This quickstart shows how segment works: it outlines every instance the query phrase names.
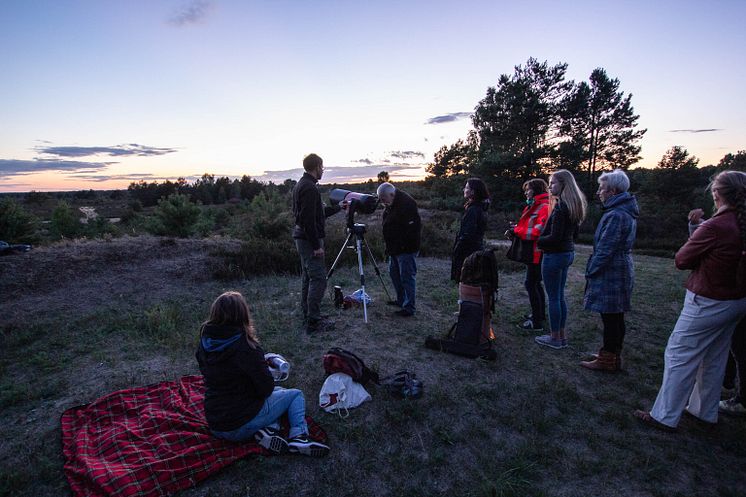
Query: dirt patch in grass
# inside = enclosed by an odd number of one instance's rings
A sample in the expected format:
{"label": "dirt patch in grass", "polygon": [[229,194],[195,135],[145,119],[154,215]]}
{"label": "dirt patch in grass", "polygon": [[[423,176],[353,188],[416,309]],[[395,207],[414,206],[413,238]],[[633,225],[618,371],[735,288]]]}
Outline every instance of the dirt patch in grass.
{"label": "dirt patch in grass", "polygon": [[[630,415],[634,408],[650,407],[661,381],[663,348],[681,306],[683,273],[676,271],[670,259],[636,256],[638,282],[625,345],[626,372],[618,375],[596,374],[578,367],[578,362],[600,345],[600,318],[582,310],[583,270],[589,250],[581,247],[568,279],[570,348],[559,352],[537,347],[532,337],[514,326],[529,308],[521,271],[505,262],[496,314],[498,361],[492,362],[465,359],[424,349],[425,336],[443,334],[453,322],[457,293],[449,278],[450,260],[419,258],[417,316],[408,320],[393,316],[378,278],[366,259],[366,286],[374,301],[365,325],[360,308],[339,312],[324,302],[336,323],[336,329],[312,337],[303,333],[297,304],[300,282],[294,277],[268,277],[228,282],[211,279],[215,248],[235,248],[238,242],[229,239],[181,240],[141,237],[99,242],[69,242],[0,260],[0,347],[0,407],[4,421],[0,446],[0,495],[65,495],[70,493],[63,476],[58,418],[64,410],[118,389],[198,373],[194,357],[196,331],[214,297],[226,289],[240,289],[249,299],[264,348],[284,354],[293,365],[287,386],[305,391],[308,410],[330,434],[331,455],[322,461],[297,458],[251,458],[239,462],[181,495],[346,495],[573,496],[590,494],[608,496],[739,495],[745,485],[744,421],[723,417],[717,429],[705,430],[684,419],[679,435],[655,432],[637,424]],[[320,357],[332,345],[354,350],[384,375],[407,367],[425,382],[425,396],[417,401],[401,402],[372,387],[373,400],[344,419],[321,412],[316,399],[324,378]],[[349,293],[360,285],[351,251],[332,281]],[[383,263],[379,262],[387,287],[392,291]]]}

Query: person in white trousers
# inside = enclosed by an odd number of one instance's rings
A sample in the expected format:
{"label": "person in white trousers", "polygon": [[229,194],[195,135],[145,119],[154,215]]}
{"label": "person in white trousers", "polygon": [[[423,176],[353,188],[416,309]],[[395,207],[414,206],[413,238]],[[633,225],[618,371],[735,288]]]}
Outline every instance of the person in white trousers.
{"label": "person in white trousers", "polygon": [[[735,171],[724,171],[716,176],[711,185],[711,191],[716,211],[712,218],[700,224],[675,256],[676,268],[693,270],[685,285],[687,290],[683,308],[666,347],[664,376],[658,395],[651,411],[635,411],[634,416],[643,422],[660,429],[671,431],[676,429],[682,414],[686,412],[703,422],[713,424],[717,422],[719,396],[732,334],[739,320],[746,314],[746,207],[746,173]],[[699,221],[698,216],[690,217],[690,222],[696,225]]]}

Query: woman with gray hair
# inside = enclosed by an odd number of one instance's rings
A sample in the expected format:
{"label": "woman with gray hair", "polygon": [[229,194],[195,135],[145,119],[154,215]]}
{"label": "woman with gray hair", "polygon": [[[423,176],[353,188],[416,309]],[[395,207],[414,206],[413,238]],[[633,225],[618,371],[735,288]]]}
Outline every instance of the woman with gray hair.
{"label": "woman with gray hair", "polygon": [[621,352],[626,329],[623,314],[631,309],[631,296],[634,283],[634,271],[631,250],[635,240],[639,209],[635,197],[628,192],[630,182],[624,171],[617,169],[599,176],[597,195],[601,202],[603,213],[595,232],[594,239],[593,252],[588,260],[585,274],[587,282],[584,298],[584,305],[587,310],[600,313],[603,324],[603,345],[599,352],[592,360],[581,362],[582,366],[592,370],[617,371],[621,369]]}

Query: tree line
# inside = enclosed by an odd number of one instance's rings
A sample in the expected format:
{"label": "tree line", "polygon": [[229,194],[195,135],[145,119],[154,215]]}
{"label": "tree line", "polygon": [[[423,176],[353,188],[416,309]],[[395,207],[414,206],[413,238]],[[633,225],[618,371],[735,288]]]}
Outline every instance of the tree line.
{"label": "tree line", "polygon": [[637,128],[638,115],[634,114],[631,97],[620,90],[620,80],[609,76],[603,68],[597,68],[591,74],[588,81],[566,81],[567,63],[553,65],[530,58],[525,65],[515,66],[513,74],[501,74],[495,87],[488,87],[485,97],[477,103],[472,118],[473,129],[462,139],[437,151],[432,162],[427,168],[427,172],[436,177],[464,174],[476,174],[484,178],[512,177],[523,178],[538,176],[552,168],[563,168],[577,173],[584,172],[591,179],[598,170],[618,168],[626,169],[639,160],[640,147],[638,143],[647,130]]}

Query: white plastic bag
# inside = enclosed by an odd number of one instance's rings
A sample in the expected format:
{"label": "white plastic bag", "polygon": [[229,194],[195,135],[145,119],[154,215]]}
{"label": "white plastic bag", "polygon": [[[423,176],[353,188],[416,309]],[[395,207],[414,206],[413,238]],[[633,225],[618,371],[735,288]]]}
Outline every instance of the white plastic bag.
{"label": "white plastic bag", "polygon": [[[334,373],[327,378],[322,386],[319,396],[319,404],[321,408],[330,413],[337,412],[343,417],[347,416],[346,410],[356,407],[365,402],[371,400],[371,396],[360,383],[354,382],[349,375],[342,373]],[[346,414],[343,416],[342,409]]]}

